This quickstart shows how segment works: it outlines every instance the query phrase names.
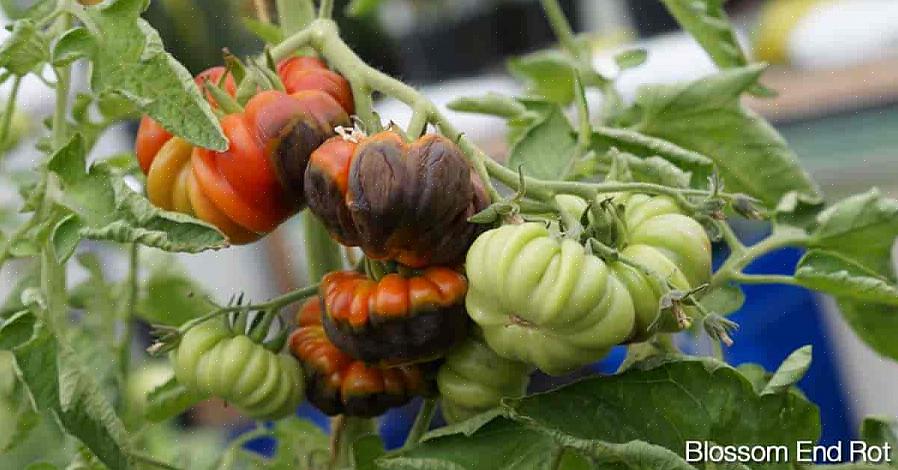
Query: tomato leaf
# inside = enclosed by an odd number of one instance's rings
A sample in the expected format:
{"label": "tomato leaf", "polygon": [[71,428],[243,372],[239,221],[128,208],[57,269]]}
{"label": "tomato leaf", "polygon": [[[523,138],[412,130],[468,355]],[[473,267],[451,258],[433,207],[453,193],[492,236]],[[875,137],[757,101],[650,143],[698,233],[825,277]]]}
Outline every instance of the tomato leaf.
{"label": "tomato leaf", "polygon": [[648,54],[646,50],[641,48],[637,48],[621,52],[614,57],[615,61],[618,67],[622,70],[624,70],[640,66],[647,60]]}
{"label": "tomato leaf", "polygon": [[[881,416],[883,417],[872,416],[864,419],[860,428],[860,437],[869,444],[876,445],[888,444],[893,450],[898,448],[898,418]],[[893,459],[893,466],[898,465]]]}
{"label": "tomato leaf", "polygon": [[181,136],[195,145],[221,151],[227,148],[227,141],[209,105],[203,98],[188,71],[165,51],[159,35],[140,15],[146,8],[148,0],[115,0],[86,10],[100,33],[93,36],[97,44],[93,58],[91,83],[95,92],[113,92],[126,98],[172,133]]}
{"label": "tomato leaf", "polygon": [[713,160],[725,182],[727,191],[748,193],[772,207],[789,191],[797,191],[812,200],[820,200],[819,188],[799,165],[797,157],[777,131],[762,118],[741,105],[739,99],[742,92],[755,83],[765,68],[759,65],[723,71],[685,84],[644,86],[639,91],[635,104],[642,115],[633,130],[669,141],[681,147],[707,156]]}
{"label": "tomato leaf", "polygon": [[818,227],[811,233],[811,247],[827,249],[854,261],[859,265],[892,281],[896,280],[891,258],[891,248],[898,234],[898,201],[882,196],[878,189],[874,188],[867,192],[849,197],[832,205],[818,215],[817,219]]}
{"label": "tomato leaf", "polygon": [[34,22],[28,19],[21,19],[12,24],[11,33],[0,47],[0,67],[4,68],[14,75],[23,76],[35,70],[40,65],[49,59],[49,45],[43,35],[37,28]]}
{"label": "tomato leaf", "polygon": [[381,438],[377,435],[367,435],[356,440],[352,445],[353,468],[360,470],[379,470],[375,460],[385,454],[384,444]]}
{"label": "tomato leaf", "polygon": [[817,224],[817,216],[824,207],[824,201],[811,199],[795,191],[790,191],[783,196],[778,203],[772,215],[773,227],[774,232],[780,234],[786,234],[790,233],[794,234],[807,235],[808,231],[816,228]]}
{"label": "tomato leaf", "polygon": [[51,55],[51,62],[56,67],[64,67],[79,59],[95,55],[97,44],[93,37],[87,29],[82,27],[76,27],[65,32],[56,42],[53,47]]}
{"label": "tomato leaf", "polygon": [[356,17],[364,17],[373,14],[384,0],[351,0],[346,7],[346,12],[347,16]]}
{"label": "tomato leaf", "polygon": [[574,85],[576,65],[568,55],[562,52],[554,50],[545,50],[507,60],[507,68],[511,74],[526,83],[526,91],[528,95],[562,105],[569,105],[574,100]]}
{"label": "tomato leaf", "polygon": [[511,97],[494,92],[490,92],[480,96],[460,97],[455,99],[447,104],[447,108],[455,111],[490,115],[507,119],[515,118],[528,112],[527,107],[519,101]]}
{"label": "tomato leaf", "polygon": [[[685,188],[689,186],[692,178],[691,173],[684,171],[667,160],[656,156],[645,158],[640,158],[628,153],[619,152],[613,149],[609,153],[612,157],[612,168],[607,178],[624,182],[629,181],[653,183],[673,187]],[[628,179],[620,179],[621,172],[627,175]]]}
{"label": "tomato leaf", "polygon": [[[723,7],[725,0],[661,0],[670,13],[687,32],[691,34],[710,56],[714,63],[723,69],[746,66],[748,62],[745,54],[735,35],[734,30]],[[752,93],[759,96],[776,96],[773,92],[762,85],[758,84],[751,88]]]}
{"label": "tomato leaf", "polygon": [[319,462],[329,457],[329,438],[323,431],[310,421],[294,416],[276,421],[273,428],[273,433],[277,441],[277,445],[275,455],[266,468],[273,470],[289,470],[299,468],[308,468],[317,458]]}
{"label": "tomato leaf", "polygon": [[547,393],[503,402],[512,418],[523,420],[532,426],[562,432],[575,438],[617,443],[641,440],[664,447],[680,455],[684,453],[686,440],[711,440],[719,444],[772,444],[793,445],[796,440],[816,440],[820,434],[819,412],[814,405],[796,393],[758,395],[751,382],[730,366],[708,358],[662,358],[637,363],[622,373],[615,376],[590,378]]}
{"label": "tomato leaf", "polygon": [[795,273],[795,278],[805,287],[834,295],[857,300],[898,306],[898,287],[888,279],[869,269],[835,252],[820,250],[810,250],[799,260]]}
{"label": "tomato leaf", "polygon": [[513,143],[507,163],[508,167],[516,170],[521,166],[525,175],[545,179],[561,179],[572,165],[572,161],[576,156],[576,139],[574,131],[560,106],[542,102],[526,103],[540,114],[540,118],[527,124],[526,130],[520,133],[518,139]]}
{"label": "tomato leaf", "polygon": [[[121,177],[117,177],[105,163],[101,162],[86,168],[85,151],[82,138],[77,133],[68,143],[53,154],[48,163],[48,169],[55,177],[57,186],[52,188],[57,193],[54,199],[56,203],[67,208],[77,215],[77,222],[67,221],[64,225],[66,241],[63,246],[71,247],[71,231],[76,229],[82,238],[109,240],[125,243],[135,242],[169,251],[197,252],[226,246],[225,237],[215,228],[203,222],[183,214],[164,211],[154,207],[142,196],[132,191]],[[80,227],[71,226],[76,222]]]}
{"label": "tomato leaf", "polygon": [[799,381],[803,378],[811,364],[812,358],[812,345],[807,345],[796,350],[788,356],[774,373],[761,393],[761,395],[776,394],[782,393],[787,391]]}
{"label": "tomato leaf", "polygon": [[[11,346],[24,382],[38,408],[52,411],[66,430],[82,442],[105,464],[113,470],[131,468],[130,445],[123,425],[91,376],[82,372],[73,352],[59,343],[42,322],[28,314],[16,316],[0,328],[0,343]],[[31,334],[26,341],[13,344],[16,340],[22,340],[21,332],[28,324],[32,325]]]}
{"label": "tomato leaf", "polygon": [[460,433],[436,437],[407,450],[389,454],[377,460],[377,464],[380,468],[391,469],[419,469],[424,468],[453,470],[466,469],[489,469],[493,470],[512,469],[555,469],[555,461],[559,453],[563,450],[562,446],[546,433],[531,429],[504,417],[495,417],[470,436]]}
{"label": "tomato leaf", "polygon": [[185,388],[173,377],[168,381],[152,390],[147,396],[146,417],[149,421],[160,422],[179,415],[198,402],[202,399],[189,391]]}
{"label": "tomato leaf", "polygon": [[720,315],[727,315],[740,309],[745,302],[745,296],[742,290],[738,285],[732,284],[727,284],[710,290],[700,298],[700,302],[707,310]]}
{"label": "tomato leaf", "polygon": [[272,24],[259,21],[253,18],[243,17],[242,21],[245,28],[267,44],[277,44],[284,40],[284,32],[277,26]]}
{"label": "tomato leaf", "polygon": [[881,355],[898,361],[898,344],[895,340],[898,335],[898,306],[861,301],[843,297],[837,299],[843,317],[858,337],[864,341],[868,346]]}
{"label": "tomato leaf", "polygon": [[590,148],[597,152],[606,152],[612,148],[616,148],[627,153],[643,157],[649,157],[656,156],[667,160],[680,168],[691,171],[702,179],[710,174],[713,163],[711,159],[699,153],[681,147],[671,142],[631,130],[597,126],[594,131]]}
{"label": "tomato leaf", "polygon": [[150,323],[177,326],[189,320],[209,312],[215,307],[202,286],[196,282],[180,268],[175,259],[169,256],[165,256],[149,260],[146,264],[150,266],[149,274],[142,286],[136,312],[141,318]]}

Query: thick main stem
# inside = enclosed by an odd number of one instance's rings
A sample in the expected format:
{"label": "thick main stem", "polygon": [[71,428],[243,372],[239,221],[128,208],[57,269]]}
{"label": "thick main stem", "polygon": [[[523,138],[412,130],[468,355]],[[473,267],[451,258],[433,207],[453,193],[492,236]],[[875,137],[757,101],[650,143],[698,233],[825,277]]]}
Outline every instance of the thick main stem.
{"label": "thick main stem", "polygon": [[304,233],[305,251],[308,277],[309,283],[317,283],[327,272],[343,270],[343,261],[339,248],[332,239],[321,221],[310,211],[306,211],[303,215],[302,220]]}
{"label": "thick main stem", "polygon": [[560,44],[576,58],[581,58],[582,52],[578,46],[573,32],[567,19],[557,0],[540,0],[554,34],[558,37]]}
{"label": "thick main stem", "polygon": [[0,146],[5,145],[7,140],[8,139],[12,121],[12,117],[15,111],[15,107],[17,96],[21,83],[22,77],[17,75],[14,79],[11,91],[6,103],[4,111],[2,116],[0,116]]}
{"label": "thick main stem", "polygon": [[404,444],[403,448],[408,448],[413,446],[418,443],[429,428],[435,412],[437,402],[435,398],[427,398],[423,400],[422,405]]}
{"label": "thick main stem", "polygon": [[119,362],[118,376],[119,386],[119,399],[118,404],[121,411],[126,411],[127,401],[124,397],[128,386],[131,359],[132,327],[133,316],[138,293],[139,255],[139,245],[133,242],[128,248],[128,272],[124,296],[119,314],[119,320],[123,327],[122,336],[116,346]]}

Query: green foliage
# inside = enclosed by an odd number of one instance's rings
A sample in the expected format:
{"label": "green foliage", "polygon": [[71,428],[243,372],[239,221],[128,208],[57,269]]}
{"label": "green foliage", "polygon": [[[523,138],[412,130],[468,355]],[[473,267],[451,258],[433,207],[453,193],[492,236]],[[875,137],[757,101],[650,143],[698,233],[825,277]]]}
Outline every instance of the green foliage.
{"label": "green foliage", "polygon": [[527,85],[527,92],[531,97],[540,98],[562,105],[569,105],[574,100],[574,82],[577,65],[571,58],[561,51],[541,51],[520,57],[511,59],[507,63],[508,70],[511,74],[525,81]]}
{"label": "green foliage", "polygon": [[771,377],[761,393],[763,395],[785,393],[800,380],[804,376],[811,364],[812,351],[812,347],[809,345],[798,349],[789,355]]}
{"label": "green foliage", "polygon": [[515,133],[517,137],[512,145],[506,166],[516,170],[520,167],[526,175],[545,179],[562,179],[576,157],[576,139],[574,131],[560,106],[546,102],[533,100],[524,102],[530,111],[537,113],[538,118],[522,124]]}
{"label": "green foliage", "polygon": [[176,261],[169,256],[156,256],[148,261],[149,272],[147,277],[142,284],[138,302],[136,308],[136,314],[149,323],[165,325],[177,326],[211,311],[216,307],[206,293],[204,288],[181,269]]}
{"label": "green foliage", "polygon": [[91,83],[95,92],[109,91],[126,98],[173,133],[179,135],[194,144],[216,150],[227,149],[227,143],[222,131],[207,102],[203,99],[192,78],[185,68],[164,51],[161,40],[155,30],[139,17],[148,4],[147,0],[115,0],[99,8],[86,9],[98,31],[93,34],[96,47],[92,47],[93,73]]}
{"label": "green foliage", "polygon": [[[384,468],[494,468],[495,462],[506,462],[507,468],[557,468],[556,460],[565,448],[597,465],[616,465],[609,468],[693,468],[681,459],[686,439],[709,439],[721,444],[775,444],[794,445],[795,440],[815,440],[821,431],[816,408],[800,395],[779,386],[770,387],[764,394],[735,369],[710,359],[684,358],[637,363],[625,372],[613,376],[590,378],[544,394],[505,401],[498,411],[488,412],[461,423],[430,433],[419,447],[383,456],[378,462]],[[793,356],[781,367],[777,383],[785,384],[800,376],[793,367],[804,362]]]}
{"label": "green foliage", "polygon": [[[58,191],[50,192],[56,203],[67,208],[77,217],[71,221],[56,227],[53,238],[70,236],[73,230],[85,238],[123,242],[135,242],[169,251],[195,252],[225,246],[224,236],[212,226],[183,214],[164,211],[154,207],[142,196],[132,191],[120,177],[116,177],[109,167],[101,162],[86,168],[84,147],[81,137],[77,135],[50,157],[47,168],[56,178]],[[72,246],[69,241],[64,246]],[[70,250],[61,254],[71,254]]]}
{"label": "green foliage", "polygon": [[620,53],[615,56],[615,61],[618,67],[622,70],[624,70],[640,66],[647,60],[648,54],[645,49],[632,49]]}
{"label": "green foliage", "polygon": [[686,84],[645,86],[640,89],[635,104],[640,116],[634,124],[633,130],[669,141],[683,148],[705,155],[713,160],[728,190],[749,194],[770,205],[774,205],[788,192],[795,191],[815,200],[819,200],[819,190],[808,174],[799,166],[797,158],[777,131],[759,116],[743,107],[739,100],[741,93],[756,83],[764,68],[758,65],[724,71]]}
{"label": "green foliage", "polygon": [[27,19],[17,20],[12,26],[11,34],[0,47],[0,65],[14,75],[23,76],[36,70],[38,66],[44,63],[49,56],[48,43],[44,36],[36,27],[34,21]]}
{"label": "green foliage", "polygon": [[125,430],[109,402],[104,399],[95,381],[82,371],[74,354],[66,345],[60,344],[43,322],[29,313],[23,313],[13,317],[0,328],[0,344],[13,351],[24,383],[38,408],[52,412],[68,433],[78,438],[102,461],[111,469],[130,468],[132,463]]}

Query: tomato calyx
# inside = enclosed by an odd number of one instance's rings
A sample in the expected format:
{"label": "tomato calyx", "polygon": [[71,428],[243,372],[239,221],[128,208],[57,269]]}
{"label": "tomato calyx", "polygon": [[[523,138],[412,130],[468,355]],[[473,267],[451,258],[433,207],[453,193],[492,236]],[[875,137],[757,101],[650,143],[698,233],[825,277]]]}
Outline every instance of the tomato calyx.
{"label": "tomato calyx", "polygon": [[260,345],[273,352],[279,352],[285,345],[289,331],[285,323],[275,310],[255,311],[257,312],[241,311],[233,312],[223,317],[225,325],[232,336],[245,336],[255,343]]}

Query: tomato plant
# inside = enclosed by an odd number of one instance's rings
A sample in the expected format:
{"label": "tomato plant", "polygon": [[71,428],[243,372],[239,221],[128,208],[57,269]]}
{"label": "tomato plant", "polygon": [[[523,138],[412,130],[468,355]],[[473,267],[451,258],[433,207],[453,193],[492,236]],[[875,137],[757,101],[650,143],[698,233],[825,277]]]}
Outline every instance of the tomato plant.
{"label": "tomato plant", "polygon": [[[820,412],[796,386],[810,366],[811,347],[796,349],[776,371],[726,364],[722,350],[740,337],[728,316],[743,303],[742,284],[787,284],[833,295],[860,338],[885,357],[898,361],[895,345],[898,286],[890,253],[898,233],[898,202],[875,190],[829,202],[778,132],[740,102],[746,92],[761,98],[773,93],[760,82],[765,66],[748,62],[718,1],[660,0],[721,70],[688,83],[643,86],[632,103],[618,95],[620,76],[595,69],[588,41],[573,33],[556,0],[540,0],[559,45],[509,61],[510,72],[527,87],[523,96],[459,96],[449,108],[502,118],[507,126],[507,156],[491,158],[420,91],[364,63],[344,41],[333,17],[334,1],[278,0],[274,23],[267,2],[253,2],[258,16],[245,24],[269,43],[256,55],[239,58],[224,50],[221,64],[192,77],[167,51],[157,32],[140,17],[147,0],[35,0],[0,4],[12,19],[0,51],[0,82],[11,84],[0,118],[0,184],[18,187],[17,206],[0,205],[0,268],[15,280],[0,308],[0,459],[3,468],[361,468],[675,468],[723,468],[713,463],[686,461],[687,440],[735,446],[811,444],[821,438]],[[300,211],[309,284],[263,302],[248,302],[240,292],[222,306],[166,252],[195,253],[254,243]],[[29,135],[17,94],[27,79],[51,89],[55,105],[40,135]],[[375,430],[375,417],[414,400],[422,403],[403,447],[389,450]],[[226,443],[220,432],[177,425],[202,409],[237,414],[260,424]],[[96,155],[96,141],[114,123],[140,120],[132,155]],[[791,275],[746,273],[746,266],[784,246],[805,250]],[[869,417],[860,433],[867,444],[898,444],[895,420]],[[412,111],[404,127],[375,112],[374,97],[393,97]],[[765,238],[747,245],[730,223],[741,218],[764,220],[771,229]],[[586,368],[617,346],[627,357],[614,375],[594,375]],[[537,393],[527,387],[536,373],[587,376]],[[331,417],[330,437],[296,412],[304,400]],[[743,462],[725,468],[812,468],[811,463]],[[616,57],[620,70],[641,65],[646,51],[631,50]],[[710,340],[714,350],[707,356],[687,356],[681,344]],[[276,448],[264,456],[245,448],[245,443],[273,437]],[[152,325],[153,344],[138,353],[139,325]],[[347,11],[365,15],[378,1],[354,0]],[[305,300],[294,321],[283,320],[281,310]],[[586,90],[602,96],[602,110],[591,109]],[[712,242],[726,254],[712,270]],[[26,172],[11,166],[11,158],[25,159]],[[849,468],[885,468],[860,461]],[[438,409],[449,425],[435,427]],[[111,258],[126,269],[108,269]]]}

